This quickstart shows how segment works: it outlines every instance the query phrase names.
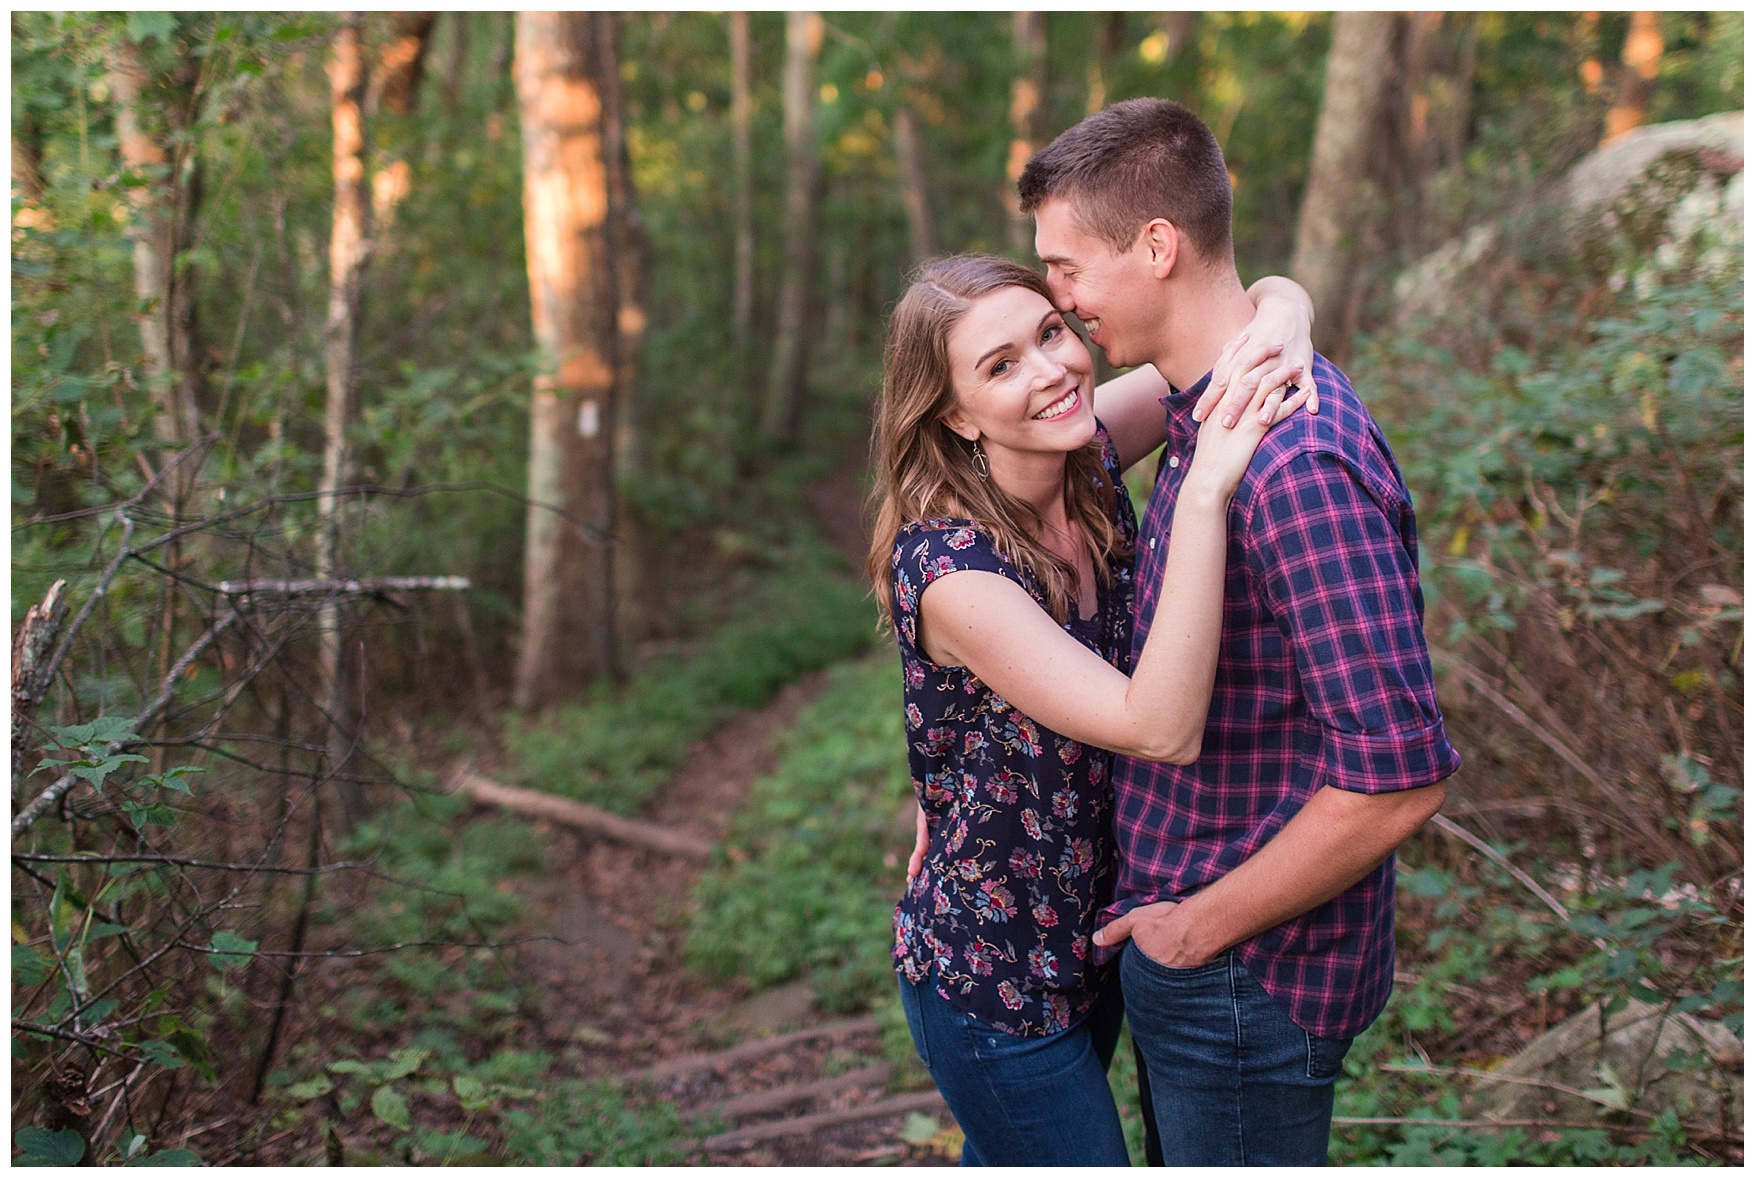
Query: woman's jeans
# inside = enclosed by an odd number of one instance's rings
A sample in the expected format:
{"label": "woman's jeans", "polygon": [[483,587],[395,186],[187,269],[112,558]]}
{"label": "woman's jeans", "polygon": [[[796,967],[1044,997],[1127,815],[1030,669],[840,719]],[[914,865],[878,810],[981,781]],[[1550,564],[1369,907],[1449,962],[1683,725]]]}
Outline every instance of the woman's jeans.
{"label": "woman's jeans", "polygon": [[931,977],[917,984],[898,974],[904,1012],[918,1053],[965,1135],[962,1165],[1129,1165],[1129,1157],[1105,1073],[1118,1037],[1122,1013],[1119,987],[1113,971],[1096,1005],[1081,1022],[1064,1032],[1042,1036],[1018,1036],[994,1029],[941,998]]}
{"label": "woman's jeans", "polygon": [[1316,1037],[1296,1025],[1231,951],[1203,966],[1186,969],[1167,967],[1148,956],[1130,940],[1124,948],[1119,971],[1139,1067],[1142,1109],[1147,1110],[1147,1164],[1219,1166],[1324,1165],[1326,1158],[1335,1081],[1352,1040]]}

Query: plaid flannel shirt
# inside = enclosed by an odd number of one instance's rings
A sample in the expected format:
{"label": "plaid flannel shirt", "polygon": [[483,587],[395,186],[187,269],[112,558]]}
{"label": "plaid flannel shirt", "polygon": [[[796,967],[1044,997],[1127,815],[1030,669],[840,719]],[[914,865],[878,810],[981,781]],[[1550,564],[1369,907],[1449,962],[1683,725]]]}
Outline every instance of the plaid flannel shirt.
{"label": "plaid flannel shirt", "polygon": [[[1122,862],[1116,900],[1099,919],[1104,922],[1142,903],[1185,898],[1237,867],[1269,841],[1323,784],[1369,794],[1431,785],[1455,772],[1459,763],[1438,710],[1423,631],[1415,521],[1409,493],[1382,434],[1342,373],[1318,355],[1312,369],[1321,397],[1320,415],[1296,414],[1267,434],[1231,503],[1221,649],[1200,759],[1187,767],[1117,757],[1115,821]],[[1394,969],[1394,855],[1340,895],[1236,946],[1244,964],[1301,1027],[1322,1037],[1343,1038],[1364,1030],[1388,1001]],[[1167,571],[1153,554],[1167,542],[1175,502],[1198,436],[1191,412],[1208,379],[1167,396],[1167,441],[1140,535],[1134,649],[1136,661],[1147,635]]]}

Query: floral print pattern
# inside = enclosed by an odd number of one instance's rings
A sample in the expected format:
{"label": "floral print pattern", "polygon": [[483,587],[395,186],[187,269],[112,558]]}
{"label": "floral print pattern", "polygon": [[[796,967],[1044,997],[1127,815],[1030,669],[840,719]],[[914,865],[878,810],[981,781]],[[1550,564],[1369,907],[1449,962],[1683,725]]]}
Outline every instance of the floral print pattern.
{"label": "floral print pattern", "polygon": [[[991,1026],[1018,1036],[1058,1033],[1078,1022],[1094,1002],[1103,979],[1089,952],[1096,913],[1111,898],[1117,866],[1111,826],[1110,754],[1049,731],[1010,705],[965,668],[938,666],[916,646],[918,602],[927,584],[953,571],[980,570],[1007,576],[1044,604],[1041,588],[1029,573],[1006,560],[984,529],[969,520],[933,519],[902,527],[891,554],[893,615],[902,662],[908,754],[915,790],[929,822],[929,854],[895,911],[893,957],[910,982],[934,977],[940,995]],[[1131,649],[1133,569],[1126,557],[1111,561],[1109,587],[1100,587],[1095,618],[1069,620],[1066,631],[1113,665],[1125,670]],[[1104,467],[1116,489],[1115,524],[1131,550],[1137,526],[1109,437],[1101,432]]]}

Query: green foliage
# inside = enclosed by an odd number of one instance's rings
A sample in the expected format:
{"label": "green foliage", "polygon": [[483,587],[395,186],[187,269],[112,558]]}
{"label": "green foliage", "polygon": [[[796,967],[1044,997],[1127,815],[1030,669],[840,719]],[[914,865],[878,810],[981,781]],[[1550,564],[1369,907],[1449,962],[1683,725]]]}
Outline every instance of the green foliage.
{"label": "green foliage", "polygon": [[682,763],[692,743],[740,709],[760,706],[787,682],[865,649],[872,637],[870,604],[863,588],[826,566],[833,556],[821,547],[807,547],[761,578],[728,619],[687,657],[665,656],[633,675],[623,687],[600,686],[589,703],[555,709],[532,721],[509,718],[505,741],[516,763],[515,776],[523,783],[622,813],[630,813]]}
{"label": "green foliage", "polygon": [[740,975],[759,988],[802,975],[810,978],[820,1003],[830,1009],[857,1009],[894,986],[888,952],[890,915],[902,883],[900,863],[912,842],[912,825],[899,820],[911,795],[902,731],[899,683],[893,654],[888,649],[836,668],[823,695],[807,710],[786,737],[775,772],[757,781],[728,841],[729,861],[713,869],[699,884],[687,950],[690,963],[716,977]]}
{"label": "green foliage", "polygon": [[76,1166],[84,1156],[87,1146],[79,1133],[70,1129],[51,1131],[26,1127],[15,1134],[15,1144],[24,1152],[13,1160],[13,1165]]}

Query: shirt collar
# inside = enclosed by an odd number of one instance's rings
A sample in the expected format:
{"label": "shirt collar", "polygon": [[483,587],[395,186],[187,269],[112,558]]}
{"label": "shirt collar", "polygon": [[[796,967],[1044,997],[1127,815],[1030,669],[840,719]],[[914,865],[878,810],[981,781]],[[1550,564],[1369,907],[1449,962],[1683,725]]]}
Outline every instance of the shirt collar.
{"label": "shirt collar", "polygon": [[1211,382],[1212,374],[1210,370],[1185,390],[1179,389],[1172,384],[1167,393],[1159,399],[1167,410],[1167,425],[1171,430],[1180,426],[1191,429],[1197,427],[1191,416],[1192,409]]}

